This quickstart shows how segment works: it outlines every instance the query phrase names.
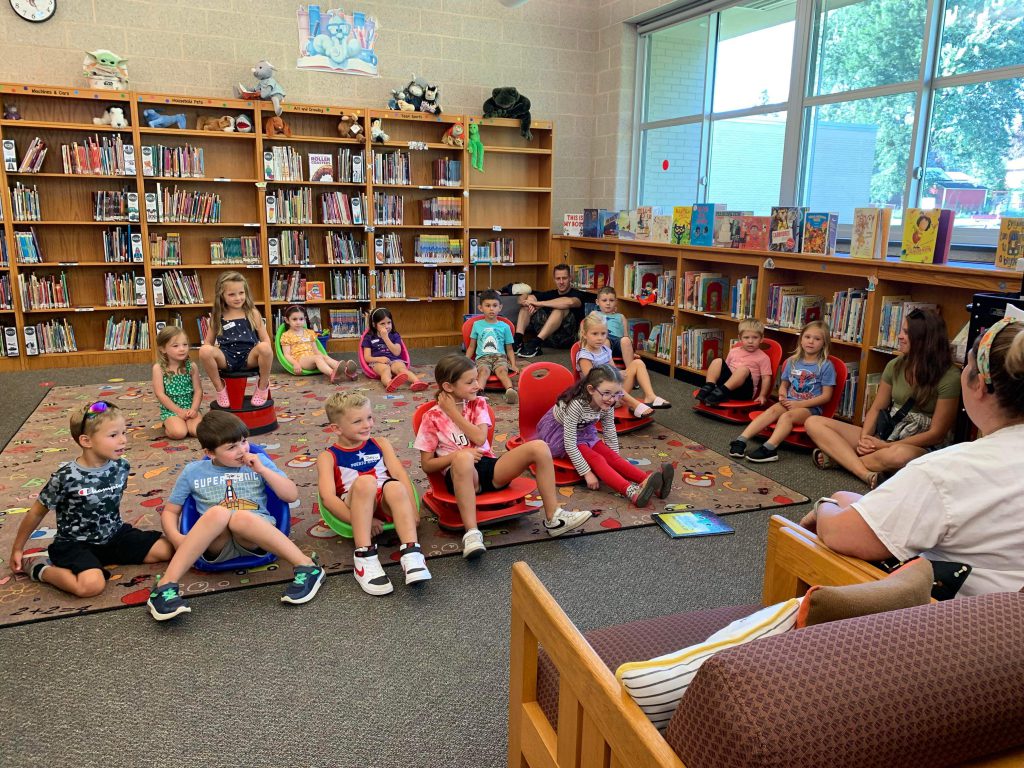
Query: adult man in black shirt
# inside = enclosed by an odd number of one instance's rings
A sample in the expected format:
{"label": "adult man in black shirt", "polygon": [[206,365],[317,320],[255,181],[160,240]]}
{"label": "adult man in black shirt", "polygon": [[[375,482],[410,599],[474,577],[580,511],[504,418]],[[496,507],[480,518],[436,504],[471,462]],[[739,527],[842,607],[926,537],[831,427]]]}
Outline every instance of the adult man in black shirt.
{"label": "adult man in black shirt", "polygon": [[[557,348],[569,349],[578,338],[579,326],[584,316],[584,305],[593,299],[587,294],[571,286],[569,265],[562,263],[553,268],[554,289],[518,297],[520,306],[514,341],[516,353],[522,357],[530,358],[541,354],[541,344],[546,343]],[[523,335],[529,327],[537,333],[537,339],[525,340]]]}

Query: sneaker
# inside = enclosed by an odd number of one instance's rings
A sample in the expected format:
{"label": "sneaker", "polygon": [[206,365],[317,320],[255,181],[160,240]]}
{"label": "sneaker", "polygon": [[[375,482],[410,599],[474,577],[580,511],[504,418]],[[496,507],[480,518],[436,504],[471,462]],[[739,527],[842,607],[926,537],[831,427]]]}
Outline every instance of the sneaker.
{"label": "sneaker", "polygon": [[224,388],[216,392],[216,402],[219,407],[225,409],[230,407],[230,401],[226,386],[225,384]]}
{"label": "sneaker", "polygon": [[746,452],[747,442],[737,439],[730,442],[728,456],[735,458],[744,458]]}
{"label": "sneaker", "polygon": [[405,575],[405,584],[409,585],[430,580],[432,577],[426,565],[424,557],[418,544],[415,544],[402,550],[400,561]]}
{"label": "sneaker", "polygon": [[524,345],[524,340],[522,334],[516,333],[514,336],[513,350],[516,355],[520,355]]}
{"label": "sneaker", "polygon": [[383,569],[378,559],[376,546],[373,546],[361,552],[357,551],[354,555],[353,560],[354,567],[353,574],[362,589],[368,594],[376,596],[390,594],[393,590],[393,585]]}
{"label": "sneaker", "polygon": [[518,392],[513,388],[507,388],[504,393],[504,401],[509,404],[514,404],[518,403],[519,399]]}
{"label": "sneaker", "polygon": [[474,559],[482,555],[486,550],[483,541],[483,534],[477,529],[473,529],[465,534],[463,538],[463,557],[466,559]]}
{"label": "sneaker", "polygon": [[32,581],[41,582],[41,575],[44,568],[52,565],[52,561],[46,557],[39,557],[28,563],[23,562],[23,569],[29,576]]}
{"label": "sneaker", "polygon": [[592,517],[592,512],[579,510],[573,511],[569,511],[559,507],[551,521],[544,520],[544,526],[549,536],[556,537],[583,525]]}
{"label": "sneaker", "polygon": [[703,398],[705,405],[714,406],[731,399],[731,392],[723,387],[717,386]]}
{"label": "sneaker", "polygon": [[664,462],[661,467],[661,473],[662,479],[661,488],[656,492],[659,499],[664,499],[669,496],[674,478],[674,466],[668,462]]}
{"label": "sneaker", "polygon": [[308,602],[315,596],[326,576],[324,569],[315,565],[310,566],[295,566],[294,571],[293,581],[289,584],[281,598],[281,601],[293,604],[302,604]]}
{"label": "sneaker", "polygon": [[637,483],[633,483],[627,488],[626,497],[638,508],[643,508],[648,504],[651,498],[662,486],[660,473],[652,473],[643,484]]}
{"label": "sneaker", "polygon": [[191,609],[180,596],[180,586],[176,583],[167,583],[157,586],[151,591],[147,605],[153,618],[159,621],[170,620],[183,613],[190,613]]}
{"label": "sneaker", "polygon": [[542,354],[541,346],[539,342],[534,340],[529,341],[524,341],[522,348],[518,355],[524,358],[532,358]]}
{"label": "sneaker", "polygon": [[746,455],[746,459],[752,462],[761,463],[773,462],[778,460],[778,455],[777,450],[768,448],[763,444],[758,448]]}
{"label": "sneaker", "polygon": [[710,383],[706,383],[700,387],[695,396],[697,400],[704,402],[709,394],[714,390],[716,384]]}

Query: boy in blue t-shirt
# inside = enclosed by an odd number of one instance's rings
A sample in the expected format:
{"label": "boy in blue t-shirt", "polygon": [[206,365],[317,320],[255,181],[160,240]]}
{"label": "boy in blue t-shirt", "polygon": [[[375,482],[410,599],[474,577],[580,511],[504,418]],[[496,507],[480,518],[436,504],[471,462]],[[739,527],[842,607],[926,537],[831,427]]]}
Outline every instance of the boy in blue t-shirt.
{"label": "boy in blue t-shirt", "polygon": [[[314,597],[325,577],[325,572],[306,555],[278,528],[267,510],[267,485],[283,502],[290,503],[298,499],[297,487],[266,455],[249,453],[248,429],[237,416],[213,409],[201,422],[196,435],[209,460],[194,461],[185,467],[172,490],[161,516],[164,531],[177,550],[151,593],[147,604],[155,620],[163,621],[192,610],[181,598],[178,581],[198,558],[215,563],[250,554],[272,553],[292,564],[296,575],[280,600],[294,604],[306,603]],[[189,496],[194,497],[200,517],[187,534],[179,533],[179,522],[182,506]]]}
{"label": "boy in blue t-shirt", "polygon": [[621,357],[624,367],[628,368],[632,363],[635,356],[632,342],[627,333],[628,324],[624,315],[617,311],[617,295],[613,286],[605,286],[598,291],[596,301],[598,308],[597,314],[603,318],[608,328],[608,341],[614,357]]}
{"label": "boy in blue t-shirt", "polygon": [[504,398],[507,403],[513,404],[518,402],[518,396],[509,375],[518,373],[513,345],[514,341],[512,333],[508,325],[498,319],[501,308],[500,296],[496,290],[488,289],[478,293],[478,309],[484,316],[474,322],[466,355],[477,363],[479,389],[483,390],[492,372],[505,388]]}

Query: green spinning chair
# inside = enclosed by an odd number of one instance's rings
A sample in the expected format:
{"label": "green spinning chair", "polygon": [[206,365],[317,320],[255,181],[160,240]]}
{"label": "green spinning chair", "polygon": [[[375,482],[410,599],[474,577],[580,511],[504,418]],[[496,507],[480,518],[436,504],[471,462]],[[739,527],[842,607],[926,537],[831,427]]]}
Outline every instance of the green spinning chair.
{"label": "green spinning chair", "polygon": [[[283,333],[287,331],[287,324],[281,322],[276,331],[274,341],[274,348],[277,359],[286,372],[293,375],[312,375],[320,373],[319,369],[307,370],[304,369],[300,372],[296,372],[293,365],[288,361],[283,352],[281,344],[281,338]],[[317,336],[316,343],[316,348],[323,354],[327,355],[327,352]]]}
{"label": "green spinning chair", "polygon": [[[326,507],[318,494],[318,505],[322,519],[325,525],[338,535],[342,537],[350,540],[354,538],[352,528],[350,524],[339,519],[332,514]],[[411,488],[413,495],[414,506],[418,514],[421,507],[419,494],[415,485],[410,481],[409,487]],[[384,523],[382,532],[393,531],[395,527],[393,523]]]}

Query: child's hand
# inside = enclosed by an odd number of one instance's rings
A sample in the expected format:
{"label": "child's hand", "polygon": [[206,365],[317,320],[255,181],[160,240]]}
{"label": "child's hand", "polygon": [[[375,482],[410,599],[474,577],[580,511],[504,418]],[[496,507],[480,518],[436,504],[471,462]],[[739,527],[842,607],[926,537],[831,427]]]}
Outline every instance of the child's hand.
{"label": "child's hand", "polygon": [[514,362],[510,361],[510,364],[508,369],[510,374],[518,375],[519,371],[518,367]]}
{"label": "child's hand", "polygon": [[766,395],[762,395],[758,397],[756,401],[759,405],[763,406],[766,404],[767,400],[767,396]]}
{"label": "child's hand", "polygon": [[440,392],[437,398],[438,404],[442,411],[451,418],[461,415],[461,410],[454,398],[449,392]]}
{"label": "child's hand", "polygon": [[11,558],[11,568],[14,573],[22,572],[23,549],[12,549]]}
{"label": "child's hand", "polygon": [[472,454],[474,463],[478,463],[480,459],[484,456],[484,452],[480,448],[476,447],[470,447],[459,450],[462,452],[469,452]]}
{"label": "child's hand", "polygon": [[592,470],[584,475],[584,479],[588,488],[591,490],[598,490],[600,486],[600,480]]}
{"label": "child's hand", "polygon": [[260,459],[258,454],[255,454],[250,452],[245,455],[242,460],[242,466],[250,468],[259,475],[263,475],[267,468],[265,466]]}
{"label": "child's hand", "polygon": [[183,418],[187,420],[194,418],[197,414],[197,410],[195,408],[191,408],[184,412]]}
{"label": "child's hand", "polygon": [[379,535],[383,532],[383,522],[376,518],[372,518],[371,523],[371,539]]}

